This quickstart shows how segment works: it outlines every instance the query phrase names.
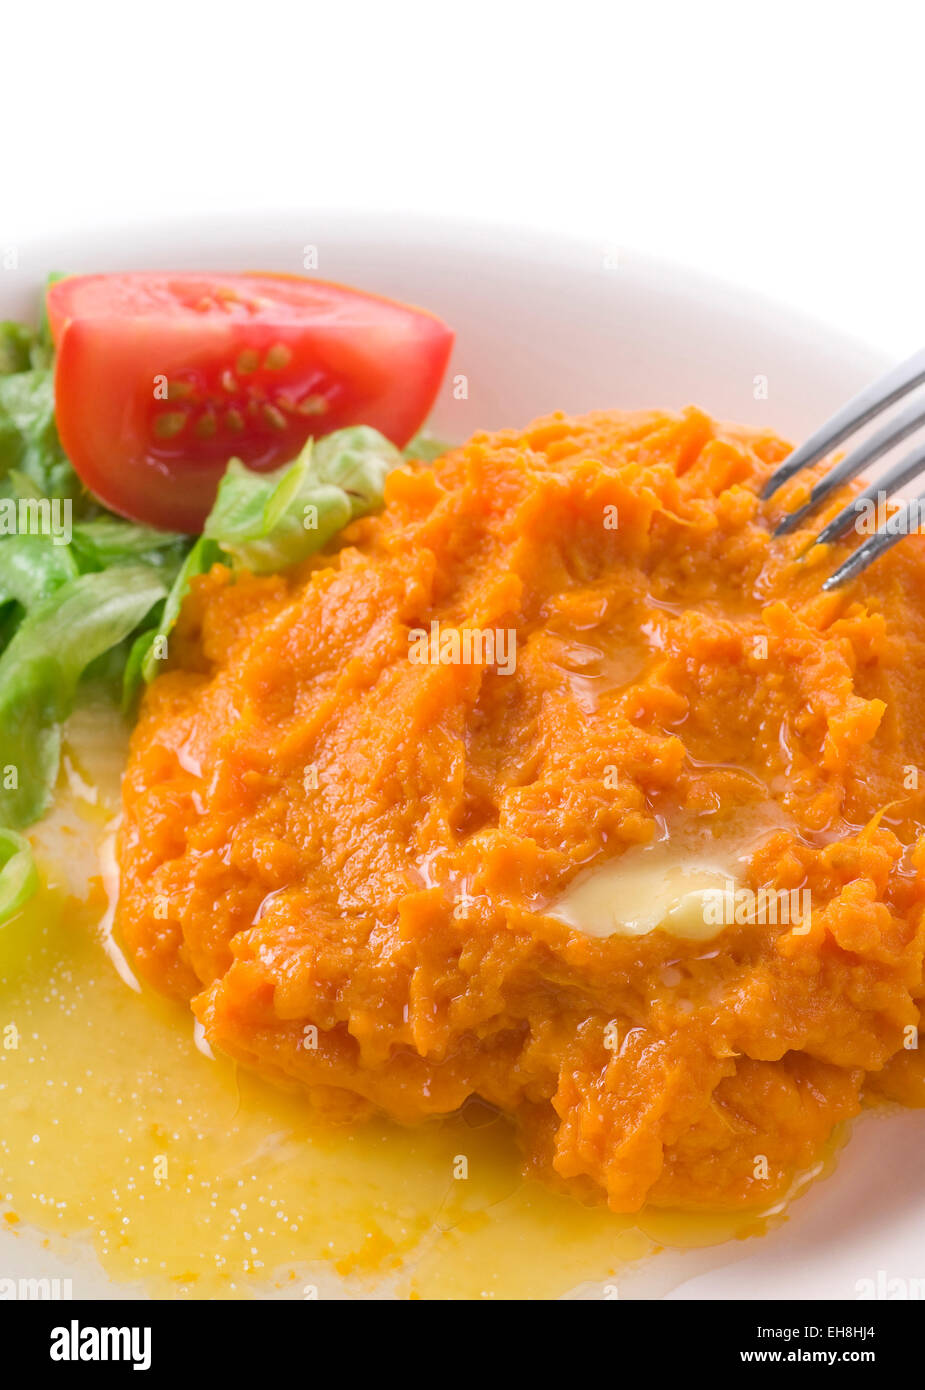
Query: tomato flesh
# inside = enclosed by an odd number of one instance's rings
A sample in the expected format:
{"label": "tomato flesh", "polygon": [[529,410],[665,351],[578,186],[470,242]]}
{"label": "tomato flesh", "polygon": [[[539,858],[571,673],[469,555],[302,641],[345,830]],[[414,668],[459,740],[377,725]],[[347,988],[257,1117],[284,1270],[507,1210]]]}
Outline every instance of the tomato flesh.
{"label": "tomato flesh", "polygon": [[62,444],[81,480],[112,510],[142,522],[190,532],[200,530],[229,457],[235,456],[255,470],[272,469],[293,458],[307,438],[358,423],[374,426],[400,447],[417,431],[431,407],[449,358],[453,336],[446,324],[428,312],[340,286],[292,276],[133,273],[118,275],[71,277],[51,285],[47,298],[49,320],[56,345],[56,417]]}

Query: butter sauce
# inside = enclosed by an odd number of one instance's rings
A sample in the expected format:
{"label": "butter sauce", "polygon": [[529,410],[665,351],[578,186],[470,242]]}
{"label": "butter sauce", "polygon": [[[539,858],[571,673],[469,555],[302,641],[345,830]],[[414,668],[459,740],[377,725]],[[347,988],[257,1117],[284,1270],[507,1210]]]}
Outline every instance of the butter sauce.
{"label": "butter sauce", "polygon": [[659,928],[682,940],[709,940],[722,930],[724,921],[734,920],[734,894],[743,884],[748,861],[760,843],[785,823],[773,805],[744,810],[734,823],[709,829],[703,821],[679,828],[669,838],[666,826],[663,835],[652,843],[631,848],[615,858],[583,868],[554,903],[545,908],[548,914],[588,936],[640,936]]}
{"label": "butter sauce", "polygon": [[[581,1286],[586,1297],[608,1297],[621,1272],[662,1246],[704,1246],[762,1230],[768,1214],[685,1216],[659,1210],[618,1217],[523,1178],[512,1130],[479,1101],[447,1120],[407,1130],[385,1120],[340,1130],[316,1119],[303,1096],[275,1089],[211,1050],[195,1032],[191,1015],[138,982],[112,936],[113,863],[111,849],[123,739],[117,715],[102,706],[69,730],[68,763],[53,815],[33,836],[49,886],[0,935],[0,1248],[6,1273],[14,1273],[18,1240],[81,1253],[91,1249],[113,1283],[114,1298],[132,1292],[172,1298],[316,1297],[550,1298]],[[81,1297],[80,1259],[75,1260],[74,1296]]]}

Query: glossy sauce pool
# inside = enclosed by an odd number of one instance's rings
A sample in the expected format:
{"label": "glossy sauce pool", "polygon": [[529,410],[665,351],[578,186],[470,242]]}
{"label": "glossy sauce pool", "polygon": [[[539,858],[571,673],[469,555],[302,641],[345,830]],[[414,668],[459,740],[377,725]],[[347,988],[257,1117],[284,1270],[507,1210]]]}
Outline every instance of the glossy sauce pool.
{"label": "glossy sauce pool", "polygon": [[477,1102],[449,1120],[409,1130],[385,1121],[339,1130],[315,1119],[303,1098],[275,1089],[198,1044],[189,1012],[138,985],[109,934],[106,888],[115,888],[86,857],[110,839],[122,754],[111,712],[103,711],[73,728],[55,818],[35,836],[50,886],[0,933],[0,1213],[5,1267],[16,1241],[46,1240],[52,1250],[91,1246],[119,1297],[128,1291],[180,1298],[292,1297],[550,1298],[589,1284],[592,1296],[613,1297],[622,1269],[663,1246],[709,1245],[764,1230],[770,1213],[691,1217],[658,1210],[621,1218],[522,1178],[514,1135],[505,1121]]}

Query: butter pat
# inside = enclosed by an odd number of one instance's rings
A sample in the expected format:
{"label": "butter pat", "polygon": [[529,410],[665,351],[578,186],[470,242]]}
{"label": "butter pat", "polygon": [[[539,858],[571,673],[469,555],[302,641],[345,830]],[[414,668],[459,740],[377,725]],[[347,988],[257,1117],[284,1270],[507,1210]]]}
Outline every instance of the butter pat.
{"label": "butter pat", "polygon": [[721,932],[724,921],[734,920],[733,900],[736,880],[729,864],[721,865],[696,857],[689,857],[667,844],[633,848],[617,859],[581,872],[547,912],[566,925],[589,936],[601,938],[613,935],[643,936],[659,928],[682,940],[707,940]]}

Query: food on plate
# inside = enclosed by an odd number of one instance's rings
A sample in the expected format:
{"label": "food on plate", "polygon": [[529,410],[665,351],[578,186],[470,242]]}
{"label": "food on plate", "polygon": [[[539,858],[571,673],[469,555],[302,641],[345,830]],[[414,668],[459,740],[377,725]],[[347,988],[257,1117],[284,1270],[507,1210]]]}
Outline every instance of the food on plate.
{"label": "food on plate", "polygon": [[193,580],[173,636],[169,668],[146,689],[124,783],[120,927],[134,965],[163,992],[190,1002],[209,1043],[268,1076],[300,1083],[326,1115],[347,1120],[377,1109],[406,1124],[453,1112],[476,1095],[515,1123],[527,1170],[612,1206],[766,1207],[821,1157],[834,1130],[872,1094],[922,1096],[916,1037],[923,983],[921,795],[907,769],[925,766],[925,723],[913,672],[925,661],[925,551],[911,539],[845,592],[821,594],[816,565],[799,558],[806,537],[770,540],[775,510],[759,501],[760,486],[788,451],[774,436],[719,425],[693,409],[681,416],[603,412],[482,435],[432,463],[400,465],[386,476],[383,513],[352,522],[327,549],[276,575],[213,567]]}
{"label": "food on plate", "polygon": [[[717,423],[700,411],[560,413],[450,447],[420,433],[447,365],[453,332],[428,311],[291,275],[135,273],[52,278],[38,328],[0,323],[0,967],[33,1031],[35,1075],[42,1074],[67,980],[84,1021],[99,1007],[94,1102],[80,1108],[99,1144],[115,1095],[150,1087],[152,1124],[107,1153],[124,1180],[119,1217],[161,1252],[156,1194],[134,1194],[138,1152],[159,1163],[175,1109],[189,1098],[186,1136],[226,1142],[235,1173],[259,1166],[300,1255],[308,1186],[337,1169],[336,1151],[301,1180],[311,1118],[329,1135],[403,1126],[395,1154],[440,1153],[429,1179],[439,1208],[449,1213],[444,1157],[469,1121],[511,1131],[548,1221],[607,1204],[638,1255],[677,1209],[759,1225],[828,1161],[841,1123],[878,1098],[925,1105],[918,1036],[923,980],[925,722],[914,672],[925,663],[925,549],[913,536],[844,590],[824,594],[809,532],[773,539],[775,523],[813,484],[809,473],[763,503],[760,489],[789,448],[772,434]],[[196,1232],[224,1226],[224,1256],[199,1234],[170,1278],[221,1293],[288,1251],[288,1238],[242,1223],[235,1177],[219,1195],[190,1156],[184,1208]],[[196,1030],[142,1075],[120,1054],[130,1015],[143,1038],[162,1040],[193,1016]],[[419,1237],[401,1157],[388,1177],[399,1213],[379,1252],[410,1253]],[[77,801],[98,835],[100,889],[71,916],[65,892],[87,889],[86,840],[60,818]],[[93,1225],[116,1197],[69,1175],[74,1219]],[[105,749],[106,777],[90,776],[71,728],[103,701],[90,745]],[[230,1122],[205,1097],[242,1095],[233,1063],[253,1076],[242,1116]],[[25,1135],[36,1100],[17,1074],[10,1134]],[[487,1161],[473,1192],[509,1191],[510,1171]],[[117,826],[111,816],[125,726],[133,725]],[[376,1137],[350,1170],[367,1178],[379,1160]],[[266,1100],[267,1080],[290,1094],[279,1113]],[[219,1082],[189,1069],[208,1057]],[[94,895],[106,906],[91,941]],[[117,1245],[148,1259],[121,1228]]]}

